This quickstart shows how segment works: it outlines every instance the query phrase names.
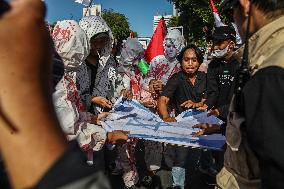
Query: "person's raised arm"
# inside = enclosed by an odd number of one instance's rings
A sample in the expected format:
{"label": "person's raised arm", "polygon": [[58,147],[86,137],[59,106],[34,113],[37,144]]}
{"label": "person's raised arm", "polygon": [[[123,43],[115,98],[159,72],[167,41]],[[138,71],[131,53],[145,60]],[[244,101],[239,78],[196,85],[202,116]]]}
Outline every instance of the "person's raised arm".
{"label": "person's raised arm", "polygon": [[0,149],[4,159],[12,184],[14,188],[28,188],[36,184],[47,171],[64,152],[67,146],[64,135],[61,130],[53,107],[51,95],[51,51],[49,35],[46,29],[44,18],[45,8],[41,0],[18,0],[12,2],[10,11],[1,16],[0,21],[0,52],[1,56],[0,65],[0,99],[1,103],[0,130]]}

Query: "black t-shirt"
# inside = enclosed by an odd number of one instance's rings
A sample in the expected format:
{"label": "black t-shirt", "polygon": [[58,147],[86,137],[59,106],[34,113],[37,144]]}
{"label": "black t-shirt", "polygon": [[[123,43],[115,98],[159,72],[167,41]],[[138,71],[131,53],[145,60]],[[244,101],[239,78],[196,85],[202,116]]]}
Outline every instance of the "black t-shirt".
{"label": "black t-shirt", "polygon": [[229,105],[233,95],[235,86],[235,78],[237,71],[239,67],[239,64],[236,59],[232,59],[231,61],[227,62],[225,60],[219,59],[214,59],[209,65],[208,69],[207,80],[208,85],[207,92],[207,102],[206,102],[209,108],[209,109],[213,107],[218,109],[220,113],[220,116],[219,116],[222,120],[226,121],[227,115],[228,115]]}
{"label": "black t-shirt", "polygon": [[171,103],[173,103],[173,104],[176,109],[177,114],[179,114],[184,111],[186,110],[186,108],[179,106],[183,103],[188,100],[190,100],[194,102],[199,102],[203,99],[201,98],[206,98],[206,74],[203,72],[199,72],[197,73],[197,77],[194,87],[192,84],[189,80],[187,74],[182,71],[175,74],[170,78],[165,86],[161,95],[169,98]]}

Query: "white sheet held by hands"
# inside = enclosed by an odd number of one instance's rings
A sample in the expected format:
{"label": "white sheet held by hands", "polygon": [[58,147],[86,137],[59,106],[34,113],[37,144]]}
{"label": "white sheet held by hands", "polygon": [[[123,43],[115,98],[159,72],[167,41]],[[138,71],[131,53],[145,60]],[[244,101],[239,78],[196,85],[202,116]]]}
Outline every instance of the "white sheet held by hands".
{"label": "white sheet held by hands", "polygon": [[188,110],[182,113],[176,117],[177,122],[171,123],[167,123],[160,119],[159,116],[153,113],[138,102],[134,100],[130,101],[120,98],[115,104],[112,111],[111,110],[112,114],[107,117],[102,123],[103,128],[110,132],[116,130],[121,130],[129,132],[129,137],[137,138],[154,141],[179,145],[195,147],[203,147],[216,149],[220,149],[225,143],[225,139],[222,135],[207,136],[198,138],[191,136],[195,133],[199,131],[199,129],[193,129],[192,126],[201,123],[218,124],[222,124],[222,121],[217,118],[213,116],[208,117],[206,112],[202,112],[194,110]]}

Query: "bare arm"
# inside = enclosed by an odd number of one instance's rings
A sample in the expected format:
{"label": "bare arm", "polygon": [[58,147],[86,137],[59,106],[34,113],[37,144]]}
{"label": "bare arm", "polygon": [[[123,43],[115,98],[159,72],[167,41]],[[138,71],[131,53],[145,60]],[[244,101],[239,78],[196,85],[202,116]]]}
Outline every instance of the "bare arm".
{"label": "bare arm", "polygon": [[158,99],[158,105],[157,103],[158,108],[158,112],[160,116],[164,121],[169,122],[174,122],[176,121],[175,118],[171,118],[168,112],[168,104],[170,99],[168,97],[162,96]]}
{"label": "bare arm", "polygon": [[168,109],[168,106],[169,98],[165,97],[166,96],[161,96],[158,100],[158,105],[157,103],[158,108],[158,112],[161,118],[164,119],[170,117],[170,116],[167,109]]}
{"label": "bare arm", "polygon": [[[1,17],[0,22],[0,51],[1,57],[0,72],[0,98],[1,102],[0,133],[0,149],[9,173],[13,188],[27,188],[32,186],[37,183],[50,167],[64,152],[67,146],[64,135],[60,129],[55,113],[53,109],[50,86],[51,86],[51,78],[49,77],[51,68],[51,58],[49,50],[50,48],[48,36],[45,26],[43,14],[44,10],[42,2],[38,0],[20,0],[13,2],[11,11]],[[14,133],[9,129],[9,125],[15,128]]]}

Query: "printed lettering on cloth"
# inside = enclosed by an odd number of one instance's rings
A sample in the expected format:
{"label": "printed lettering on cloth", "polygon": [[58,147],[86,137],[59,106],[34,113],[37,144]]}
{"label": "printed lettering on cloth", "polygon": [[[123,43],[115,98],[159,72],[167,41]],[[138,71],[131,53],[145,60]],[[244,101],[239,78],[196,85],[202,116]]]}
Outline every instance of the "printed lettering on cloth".
{"label": "printed lettering on cloth", "polygon": [[202,112],[195,110],[188,110],[182,113],[176,117],[177,122],[169,123],[162,121],[159,116],[153,113],[135,100],[130,101],[123,98],[120,98],[115,104],[111,114],[102,122],[102,127],[108,131],[121,130],[129,132],[129,138],[136,138],[154,141],[176,145],[205,148],[216,149],[221,149],[225,143],[225,137],[219,134],[204,136],[198,138],[191,136],[195,133],[200,130],[191,127],[197,124],[202,123],[216,124],[221,125],[223,122],[219,119],[213,116],[207,117],[207,112]]}

